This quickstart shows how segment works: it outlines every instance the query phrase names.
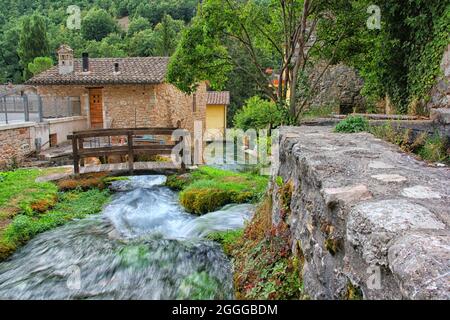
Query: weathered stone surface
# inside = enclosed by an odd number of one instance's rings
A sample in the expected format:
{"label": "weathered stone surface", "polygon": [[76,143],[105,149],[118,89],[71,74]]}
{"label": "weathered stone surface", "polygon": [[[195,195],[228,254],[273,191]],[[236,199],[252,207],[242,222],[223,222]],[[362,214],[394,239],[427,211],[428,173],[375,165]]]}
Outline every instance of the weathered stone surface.
{"label": "weathered stone surface", "polygon": [[[439,168],[431,167],[409,155],[401,152],[399,148],[365,133],[355,134],[338,134],[326,127],[287,127],[280,130],[280,162],[273,170],[275,177],[281,176],[285,182],[290,182],[294,189],[291,200],[289,221],[295,248],[299,245],[305,259],[303,273],[305,290],[313,299],[340,299],[344,297],[349,284],[360,288],[365,299],[414,299],[419,297],[432,298],[445,296],[444,288],[433,275],[445,275],[443,265],[433,265],[433,256],[440,261],[449,254],[448,246],[431,245],[427,248],[426,236],[422,237],[424,251],[417,251],[412,241],[400,240],[411,233],[420,234],[448,232],[450,223],[450,171],[447,167]],[[275,181],[271,184],[273,200],[273,223],[279,222],[281,205],[279,192],[280,188]],[[406,268],[410,260],[419,263],[417,270],[424,273],[422,277],[412,275],[414,271]],[[391,252],[401,253],[394,263]],[[429,273],[429,278],[424,274],[426,269]]]}
{"label": "weathered stone surface", "polygon": [[396,199],[394,200],[384,200],[373,202],[362,203],[351,210],[347,224],[347,240],[354,246],[360,248],[363,259],[370,265],[375,265],[388,266],[387,255],[390,241],[397,235],[406,230],[415,229],[444,229],[445,225],[436,219],[430,211],[421,205],[415,204],[403,199]]}
{"label": "weathered stone surface", "polygon": [[402,182],[407,181],[407,178],[403,176],[396,174],[380,174],[378,175],[373,175],[372,178],[385,182]]}
{"label": "weathered stone surface", "polygon": [[[354,107],[358,111],[365,111],[365,100],[361,94],[361,89],[363,88],[364,82],[355,69],[345,65],[341,64],[331,66],[327,66],[327,63],[316,63],[312,69],[308,71],[310,80],[313,83],[317,82],[317,78],[321,77],[313,94],[312,103],[311,102],[312,108],[329,106],[332,105],[337,107],[337,111],[343,112],[345,110],[339,110],[339,106],[350,106],[348,111],[352,112]],[[324,68],[328,68],[324,73]]]}
{"label": "weathered stone surface", "polygon": [[450,233],[448,230],[432,231],[409,232],[396,240],[390,248],[388,256],[390,268],[395,275],[399,283],[403,295],[415,299],[450,299]]}
{"label": "weathered stone surface", "polygon": [[334,202],[342,201],[343,202],[349,204],[349,203],[363,200],[367,200],[372,198],[372,194],[368,190],[367,186],[363,185],[358,185],[356,186],[347,187],[339,188],[330,188],[324,189],[324,194],[327,204]]}
{"label": "weathered stone surface", "polygon": [[423,186],[412,186],[414,187],[406,188],[402,191],[402,195],[409,198],[422,199],[440,199],[441,195],[437,192],[432,190],[431,188]]}

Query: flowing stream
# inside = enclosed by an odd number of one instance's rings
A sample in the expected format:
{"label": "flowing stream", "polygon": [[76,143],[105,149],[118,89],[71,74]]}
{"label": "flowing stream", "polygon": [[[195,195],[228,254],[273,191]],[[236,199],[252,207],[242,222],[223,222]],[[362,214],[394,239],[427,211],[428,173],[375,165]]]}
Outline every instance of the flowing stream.
{"label": "flowing stream", "polygon": [[237,229],[243,227],[245,221],[251,218],[254,210],[253,205],[230,205],[217,212],[198,217],[186,213],[178,203],[178,197],[176,193],[163,186],[166,176],[137,176],[125,181],[115,181],[111,187],[117,191],[112,201],[100,215],[72,222],[64,226],[37,236],[25,246],[17,251],[8,261],[0,264],[0,299],[233,299],[232,274],[230,262],[218,244],[205,239],[209,232]]}

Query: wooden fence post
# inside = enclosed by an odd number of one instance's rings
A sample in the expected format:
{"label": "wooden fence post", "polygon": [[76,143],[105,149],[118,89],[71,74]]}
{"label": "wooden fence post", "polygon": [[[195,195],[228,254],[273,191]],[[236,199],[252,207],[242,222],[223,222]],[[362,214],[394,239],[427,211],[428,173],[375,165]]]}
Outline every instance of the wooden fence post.
{"label": "wooden fence post", "polygon": [[128,133],[128,157],[129,171],[130,175],[133,175],[134,171],[134,160],[133,141],[133,132],[131,131],[129,132]]}
{"label": "wooden fence post", "polygon": [[179,142],[180,140],[180,144],[183,144],[183,149],[181,151],[181,173],[186,173],[186,164],[184,160],[185,160],[184,157],[184,138],[185,137],[181,136]]}
{"label": "wooden fence post", "polygon": [[80,173],[80,165],[79,167],[80,158],[78,152],[78,137],[75,135],[73,135],[72,139],[73,155],[74,167],[74,171],[75,175],[79,175]]}
{"label": "wooden fence post", "polygon": [[[79,140],[79,150],[82,151],[83,151],[84,147],[84,140],[85,139],[81,138]],[[83,167],[85,166],[85,162],[83,158],[80,158],[80,166]]]}

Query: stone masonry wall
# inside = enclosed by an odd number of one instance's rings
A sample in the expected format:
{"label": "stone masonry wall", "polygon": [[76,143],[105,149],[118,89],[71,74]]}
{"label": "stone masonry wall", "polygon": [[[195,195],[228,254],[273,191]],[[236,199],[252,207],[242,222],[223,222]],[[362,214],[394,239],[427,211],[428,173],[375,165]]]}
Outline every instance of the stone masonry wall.
{"label": "stone masonry wall", "polygon": [[431,167],[402,152],[397,148],[366,133],[354,134],[335,134],[330,127],[304,127],[297,128],[281,128],[280,163],[273,168],[274,179],[270,186],[273,190],[273,223],[279,222],[281,201],[279,181],[292,184],[293,190],[290,206],[289,224],[294,241],[293,248],[294,253],[304,258],[303,279],[306,293],[314,299],[343,299],[351,288],[360,292],[365,299],[450,299],[449,273],[450,269],[450,171],[446,168]]}
{"label": "stone masonry wall", "polygon": [[13,164],[14,160],[19,164],[25,157],[27,155],[33,151],[33,148],[31,142],[30,131],[30,127],[23,127],[19,128],[15,128],[4,130],[0,130],[0,169],[3,169]]}
{"label": "stone masonry wall", "polygon": [[322,76],[318,82],[316,90],[313,93],[311,104],[311,108],[326,107],[334,107],[336,113],[345,112],[345,110],[339,110],[340,106],[347,106],[347,112],[353,112],[354,108],[357,112],[361,112],[365,111],[365,101],[361,94],[364,83],[363,79],[358,74],[356,70],[343,64],[329,66],[324,74],[323,71],[327,64],[322,62],[314,65],[314,66],[309,72],[310,83],[315,84],[320,76]]}

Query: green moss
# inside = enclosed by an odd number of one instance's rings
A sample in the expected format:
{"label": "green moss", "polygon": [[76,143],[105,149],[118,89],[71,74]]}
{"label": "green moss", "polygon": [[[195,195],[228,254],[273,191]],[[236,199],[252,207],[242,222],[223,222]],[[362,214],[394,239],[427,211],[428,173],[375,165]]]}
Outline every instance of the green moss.
{"label": "green moss", "polygon": [[199,215],[214,211],[232,202],[232,193],[225,190],[204,188],[202,189],[191,189],[183,191],[180,195],[180,202],[188,212]]}
{"label": "green moss", "polygon": [[220,243],[225,253],[230,257],[231,253],[233,247],[239,240],[239,239],[243,237],[243,230],[228,230],[230,231],[214,232],[212,233],[207,236],[208,239]]}
{"label": "green moss", "polygon": [[334,256],[335,255],[339,252],[340,248],[340,241],[337,239],[329,238],[325,240],[325,247],[330,254]]}

